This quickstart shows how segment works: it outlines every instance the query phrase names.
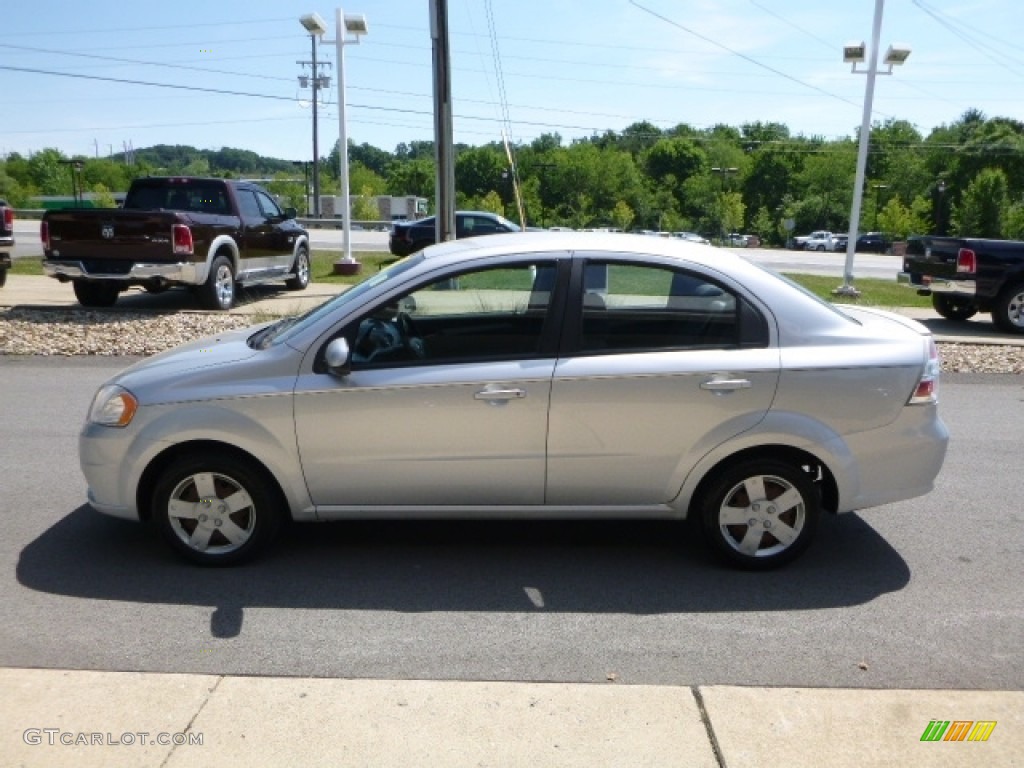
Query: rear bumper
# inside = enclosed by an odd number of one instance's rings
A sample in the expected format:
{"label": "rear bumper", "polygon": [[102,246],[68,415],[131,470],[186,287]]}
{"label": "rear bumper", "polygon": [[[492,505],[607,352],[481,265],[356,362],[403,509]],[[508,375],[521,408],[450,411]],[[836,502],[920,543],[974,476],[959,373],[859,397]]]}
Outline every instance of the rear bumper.
{"label": "rear bumper", "polygon": [[143,283],[156,281],[192,285],[200,285],[206,280],[205,264],[183,262],[175,263],[134,263],[127,273],[89,272],[81,261],[65,261],[43,260],[43,270],[46,275],[62,281],[81,279],[118,281],[128,283]]}
{"label": "rear bumper", "polygon": [[901,272],[897,275],[897,283],[910,287],[930,291],[936,293],[947,293],[973,297],[977,295],[977,283],[973,280],[952,280],[913,273]]}

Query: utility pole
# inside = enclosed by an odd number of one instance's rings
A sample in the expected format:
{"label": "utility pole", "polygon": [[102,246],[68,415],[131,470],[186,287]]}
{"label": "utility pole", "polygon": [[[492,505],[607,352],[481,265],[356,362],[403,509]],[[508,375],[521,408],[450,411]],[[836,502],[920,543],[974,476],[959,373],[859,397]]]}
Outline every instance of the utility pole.
{"label": "utility pole", "polygon": [[330,62],[317,62],[317,34],[310,34],[312,57],[311,61],[301,61],[295,62],[304,68],[310,66],[311,76],[300,74],[298,77],[300,88],[312,87],[312,114],[313,130],[312,134],[313,148],[313,216],[319,219],[321,215],[319,173],[318,122],[318,114],[319,90],[330,88],[330,78],[320,74],[320,68],[332,66]]}
{"label": "utility pole", "polygon": [[435,156],[437,165],[435,234],[437,243],[455,239],[455,191],[451,86],[447,0],[429,0],[431,38],[433,42],[433,69]]}

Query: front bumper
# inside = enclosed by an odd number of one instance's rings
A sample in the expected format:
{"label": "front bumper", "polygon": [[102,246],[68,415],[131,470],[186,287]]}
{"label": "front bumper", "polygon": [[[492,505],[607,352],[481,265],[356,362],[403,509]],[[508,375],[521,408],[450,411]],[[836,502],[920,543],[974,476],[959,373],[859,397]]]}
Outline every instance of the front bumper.
{"label": "front bumper", "polygon": [[78,279],[109,280],[130,283],[142,283],[158,281],[190,285],[201,285],[206,279],[206,265],[186,262],[170,263],[134,263],[127,273],[90,272],[81,261],[67,261],[43,260],[43,268],[46,275],[62,281]]}
{"label": "front bumper", "polygon": [[973,280],[953,280],[914,273],[900,272],[897,276],[897,283],[921,290],[926,290],[936,293],[946,293],[972,297],[977,295],[977,283]]}

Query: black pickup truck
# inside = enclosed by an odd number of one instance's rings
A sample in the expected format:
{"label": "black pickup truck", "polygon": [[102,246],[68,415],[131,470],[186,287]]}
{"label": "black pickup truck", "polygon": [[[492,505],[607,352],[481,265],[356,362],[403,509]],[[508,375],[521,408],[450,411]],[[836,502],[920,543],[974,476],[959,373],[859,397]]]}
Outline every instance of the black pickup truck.
{"label": "black pickup truck", "polygon": [[5,250],[14,247],[14,212],[4,199],[0,199],[0,288],[6,283],[7,272],[12,266],[11,255]]}
{"label": "black pickup truck", "polygon": [[990,312],[995,326],[1008,333],[1024,334],[1024,242],[1006,240],[918,236],[909,238],[902,271],[898,276],[898,282],[917,289],[920,295],[931,295],[934,308],[942,317],[952,320],[967,320],[979,312]]}
{"label": "black pickup truck", "polygon": [[187,177],[147,177],[133,180],[122,209],[74,209],[46,212],[41,225],[45,273],[61,281],[72,282],[77,300],[86,307],[113,306],[121,291],[134,284],[156,293],[173,286],[187,286],[196,292],[205,308],[227,310],[235,303],[236,285],[285,280],[288,287],[299,291],[308,285],[310,274],[308,233],[295,221],[295,209],[282,210],[265,189],[245,181]]}

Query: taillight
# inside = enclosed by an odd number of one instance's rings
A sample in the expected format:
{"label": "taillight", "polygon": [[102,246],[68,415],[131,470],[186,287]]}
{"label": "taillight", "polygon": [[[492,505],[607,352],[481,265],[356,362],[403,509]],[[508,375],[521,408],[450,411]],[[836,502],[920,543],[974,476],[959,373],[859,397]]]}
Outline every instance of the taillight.
{"label": "taillight", "polygon": [[933,404],[938,402],[938,384],[941,367],[937,346],[933,338],[928,337],[928,359],[914,392],[910,398],[908,404]]}
{"label": "taillight", "polygon": [[193,255],[193,240],[191,231],[188,226],[181,224],[174,224],[172,228],[173,251],[175,254],[188,255]]}
{"label": "taillight", "polygon": [[44,220],[40,225],[40,236],[44,250],[50,250],[50,239],[48,222]]}
{"label": "taillight", "polygon": [[972,273],[976,272],[977,266],[977,259],[976,254],[973,250],[966,248],[960,248],[957,256],[956,269],[956,273]]}
{"label": "taillight", "polygon": [[5,230],[12,230],[14,221],[14,210],[9,207],[5,207],[3,211],[4,226]]}

